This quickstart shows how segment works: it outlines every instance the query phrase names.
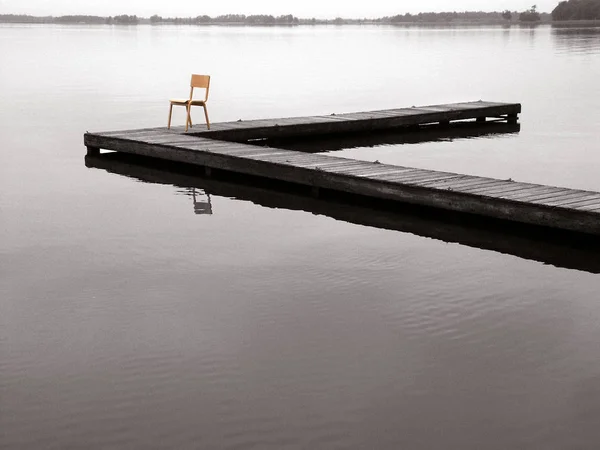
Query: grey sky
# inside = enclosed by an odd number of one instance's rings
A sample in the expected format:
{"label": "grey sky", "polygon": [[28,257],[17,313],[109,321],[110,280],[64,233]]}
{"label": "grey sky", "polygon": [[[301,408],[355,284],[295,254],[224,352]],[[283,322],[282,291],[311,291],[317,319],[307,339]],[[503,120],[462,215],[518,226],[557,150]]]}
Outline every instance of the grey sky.
{"label": "grey sky", "polygon": [[255,14],[291,14],[301,17],[311,17],[326,18],[339,16],[346,17],[377,17],[409,12],[482,10],[489,11],[509,9],[520,11],[529,8],[535,1],[540,11],[549,12],[558,4],[558,0],[408,0],[401,1],[383,0],[370,0],[366,2],[353,2],[346,0],[290,0],[286,1],[264,0],[221,0],[214,2],[203,2],[196,0],[95,0],[91,1],[73,0],[0,0],[0,13],[10,13],[40,15],[55,15],[78,14],[103,15],[134,14],[145,17],[154,14],[165,16],[195,16],[205,14],[212,16],[230,13]]}

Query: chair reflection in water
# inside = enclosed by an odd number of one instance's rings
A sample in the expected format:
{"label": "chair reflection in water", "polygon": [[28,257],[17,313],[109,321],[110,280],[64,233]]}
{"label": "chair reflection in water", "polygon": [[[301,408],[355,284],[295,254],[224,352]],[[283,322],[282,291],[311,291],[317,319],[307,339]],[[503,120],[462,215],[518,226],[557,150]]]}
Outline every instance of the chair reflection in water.
{"label": "chair reflection in water", "polygon": [[212,207],[210,195],[201,190],[197,191],[196,188],[191,188],[190,191],[191,192],[194,205],[194,214],[205,214],[212,215]]}

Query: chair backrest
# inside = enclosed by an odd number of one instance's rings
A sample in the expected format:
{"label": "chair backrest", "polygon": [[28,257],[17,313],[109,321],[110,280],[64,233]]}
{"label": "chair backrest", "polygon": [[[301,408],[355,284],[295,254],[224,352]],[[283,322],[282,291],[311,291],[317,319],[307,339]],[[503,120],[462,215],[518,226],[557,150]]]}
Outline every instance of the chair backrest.
{"label": "chair backrest", "polygon": [[190,100],[192,99],[193,95],[194,88],[201,88],[205,89],[205,98],[204,102],[208,100],[210,84],[210,76],[206,75],[192,74],[191,78],[190,87],[191,87],[190,94]]}

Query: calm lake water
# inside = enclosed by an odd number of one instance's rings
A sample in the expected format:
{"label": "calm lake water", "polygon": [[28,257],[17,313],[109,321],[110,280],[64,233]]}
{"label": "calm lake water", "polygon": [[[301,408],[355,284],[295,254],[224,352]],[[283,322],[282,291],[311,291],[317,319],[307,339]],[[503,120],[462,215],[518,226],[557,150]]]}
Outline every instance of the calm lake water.
{"label": "calm lake water", "polygon": [[[407,144],[366,146],[334,152],[355,158],[599,191],[600,29],[322,27],[258,28],[0,26],[0,446],[4,449],[484,449],[596,449],[600,440],[600,277],[583,269],[519,256],[519,244],[506,253],[446,241],[416,227],[406,233],[334,219],[326,213],[294,208],[290,199],[268,190],[252,202],[252,187],[223,189],[209,196],[191,180],[176,183],[156,169],[159,184],[142,182],[133,170],[86,168],[82,140],[83,132],[166,125],[169,97],[187,95],[190,72],[213,75],[209,112],[213,121],[337,113],[481,99],[523,103],[520,132]],[[338,212],[370,220],[376,213],[343,207]],[[507,243],[500,233],[489,241],[491,248]],[[534,251],[543,253],[550,244],[541,243]],[[173,119],[183,125],[183,108]],[[566,247],[564,256],[579,259]]]}

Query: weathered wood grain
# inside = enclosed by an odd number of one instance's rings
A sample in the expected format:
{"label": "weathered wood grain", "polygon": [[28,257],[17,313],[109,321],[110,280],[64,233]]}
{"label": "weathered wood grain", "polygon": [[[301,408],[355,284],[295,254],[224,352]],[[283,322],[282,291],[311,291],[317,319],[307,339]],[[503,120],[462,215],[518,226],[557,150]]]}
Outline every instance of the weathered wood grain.
{"label": "weathered wood grain", "polygon": [[595,197],[583,197],[579,200],[561,204],[554,205],[554,206],[559,207],[572,208],[576,209],[582,207],[592,205],[598,203],[600,203],[600,198],[598,198],[594,196]]}
{"label": "weathered wood grain", "polygon": [[549,187],[543,192],[537,192],[533,193],[531,188],[529,187],[517,193],[511,199],[520,201],[531,202],[539,202],[544,200],[562,196],[570,192],[568,189],[560,188]]}
{"label": "weathered wood grain", "polygon": [[521,191],[513,192],[506,193],[508,194],[499,195],[500,198],[517,201],[521,201],[524,197],[525,198],[532,196],[540,195],[548,193],[548,191],[553,192],[559,192],[564,188],[558,188],[546,186],[533,185],[529,184],[519,183],[525,188]]}
{"label": "weathered wood grain", "polygon": [[423,187],[428,187],[442,189],[447,189],[462,192],[462,190],[473,188],[479,188],[496,186],[502,184],[502,181],[494,179],[488,179],[464,175],[459,178],[455,179],[423,183]]}
{"label": "weathered wood grain", "polygon": [[564,200],[560,199],[554,199],[546,201],[545,204],[549,206],[566,206],[580,203],[584,202],[599,201],[600,203],[600,193],[597,193],[589,191],[575,191],[580,193],[579,197]]}
{"label": "weathered wood grain", "polygon": [[529,201],[535,203],[540,203],[546,205],[550,202],[556,200],[565,201],[577,199],[582,199],[582,193],[577,191],[574,192],[566,190],[566,191],[542,198],[525,199],[521,201]]}

